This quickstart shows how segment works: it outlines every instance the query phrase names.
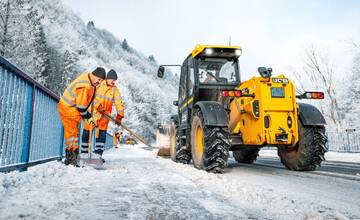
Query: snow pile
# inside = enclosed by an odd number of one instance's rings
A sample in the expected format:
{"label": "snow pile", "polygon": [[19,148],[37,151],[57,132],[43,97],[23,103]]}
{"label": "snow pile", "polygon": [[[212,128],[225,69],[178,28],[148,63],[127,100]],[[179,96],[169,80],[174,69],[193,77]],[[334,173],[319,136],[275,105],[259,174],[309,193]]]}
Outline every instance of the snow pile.
{"label": "snow pile", "polygon": [[99,170],[90,167],[82,168],[67,167],[57,162],[53,162],[30,168],[28,172],[18,173],[0,174],[0,219],[119,219],[333,219],[360,218],[358,206],[360,199],[357,182],[327,177],[318,176],[310,177],[299,172],[248,165],[238,165],[231,160],[229,170],[224,174],[213,174],[198,170],[189,165],[178,164],[166,159],[156,159],[154,151],[148,151],[146,147],[141,145],[135,145],[107,151],[104,156],[107,161],[103,169]]}

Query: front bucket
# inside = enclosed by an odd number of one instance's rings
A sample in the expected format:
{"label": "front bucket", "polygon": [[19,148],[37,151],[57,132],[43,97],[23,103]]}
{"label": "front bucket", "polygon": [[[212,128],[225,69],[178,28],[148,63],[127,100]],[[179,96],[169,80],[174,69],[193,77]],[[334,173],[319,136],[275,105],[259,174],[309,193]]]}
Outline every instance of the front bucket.
{"label": "front bucket", "polygon": [[164,148],[160,148],[157,153],[157,156],[164,157],[170,157],[170,147],[162,147]]}
{"label": "front bucket", "polygon": [[159,148],[158,153],[157,151],[157,156],[166,157],[170,157],[170,137],[169,132],[168,125],[159,125],[158,128],[156,135],[156,147]]}

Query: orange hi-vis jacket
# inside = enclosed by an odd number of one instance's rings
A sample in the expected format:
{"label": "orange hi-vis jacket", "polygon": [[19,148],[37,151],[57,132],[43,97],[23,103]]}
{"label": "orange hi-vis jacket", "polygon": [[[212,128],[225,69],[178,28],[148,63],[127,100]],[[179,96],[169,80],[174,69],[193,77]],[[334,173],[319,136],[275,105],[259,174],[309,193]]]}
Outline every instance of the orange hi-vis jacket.
{"label": "orange hi-vis jacket", "polygon": [[[119,90],[116,86],[112,87],[107,85],[105,80],[98,86],[97,90],[93,104],[94,106],[94,111],[93,113],[94,121],[97,122],[98,127],[98,130],[107,130],[109,122],[109,119],[101,114],[101,113],[97,111],[98,107],[101,105],[105,112],[111,115],[113,103],[115,103],[116,110],[118,114],[124,117],[124,104],[121,98],[121,94]],[[85,123],[85,129],[87,130],[91,129],[88,123]]]}
{"label": "orange hi-vis jacket", "polygon": [[65,145],[69,146],[73,146],[78,145],[78,125],[81,121],[82,117],[86,118],[86,119],[91,117],[91,114],[88,110],[88,108],[92,102],[95,96],[96,89],[91,82],[90,77],[90,73],[83,73],[73,81],[70,84],[65,90],[59,102],[58,106],[61,119],[64,126],[64,131]]}

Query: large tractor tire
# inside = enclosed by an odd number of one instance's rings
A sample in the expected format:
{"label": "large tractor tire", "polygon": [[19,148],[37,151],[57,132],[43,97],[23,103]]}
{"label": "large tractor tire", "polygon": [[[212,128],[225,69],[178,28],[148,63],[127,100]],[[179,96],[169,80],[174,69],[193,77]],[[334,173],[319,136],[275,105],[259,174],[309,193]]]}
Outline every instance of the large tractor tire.
{"label": "large tractor tire", "polygon": [[320,166],[321,162],[325,160],[324,155],[327,150],[326,145],[327,139],[324,126],[303,126],[299,119],[299,141],[297,146],[288,148],[286,147],[278,147],[278,154],[281,160],[282,164],[284,164],[287,169],[297,171],[312,171],[316,169],[316,167]]}
{"label": "large tractor tire", "polygon": [[191,131],[191,152],[193,163],[196,168],[205,170],[209,172],[218,173],[222,173],[227,166],[227,162],[229,155],[229,149],[230,145],[228,128],[224,127],[212,127],[204,125],[204,119],[202,114],[200,110],[194,110],[194,114],[192,118]]}
{"label": "large tractor tire", "polygon": [[177,124],[175,124],[173,128],[174,130],[170,132],[174,132],[173,135],[173,137],[170,136],[170,155],[171,159],[175,162],[186,164],[189,164],[191,160],[191,154],[190,150],[186,147],[185,142],[186,141],[181,138],[181,132],[178,128]]}
{"label": "large tractor tire", "polygon": [[250,164],[254,162],[257,158],[259,154],[258,153],[260,149],[256,148],[257,149],[245,149],[241,150],[233,151],[233,156],[235,160],[239,163],[245,163]]}

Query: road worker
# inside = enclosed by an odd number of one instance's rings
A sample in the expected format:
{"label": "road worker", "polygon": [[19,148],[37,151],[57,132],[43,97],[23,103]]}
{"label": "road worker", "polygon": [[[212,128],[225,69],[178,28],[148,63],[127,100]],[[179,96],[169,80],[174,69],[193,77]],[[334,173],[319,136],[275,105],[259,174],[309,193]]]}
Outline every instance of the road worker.
{"label": "road worker", "polygon": [[78,165],[77,161],[79,148],[78,141],[78,132],[79,134],[78,126],[83,118],[90,124],[94,124],[94,120],[91,114],[88,109],[93,100],[95,96],[96,90],[96,86],[98,86],[105,77],[106,73],[104,69],[98,66],[92,73],[87,72],[83,73],[74,80],[69,85],[65,90],[58,104],[58,108],[60,115],[64,128],[64,144],[66,145],[65,152],[65,165],[71,164],[76,166]]}
{"label": "road worker", "polygon": [[[99,158],[102,158],[103,150],[105,144],[106,138],[106,134],[109,122],[109,119],[101,114],[99,111],[100,106],[106,113],[111,114],[113,105],[114,102],[117,113],[116,120],[116,125],[121,125],[121,121],[124,116],[124,106],[119,89],[116,87],[115,83],[117,79],[117,74],[114,70],[110,70],[107,74],[106,79],[99,86],[97,90],[93,104],[95,124],[96,124],[96,135],[95,148],[94,153],[98,155]],[[82,138],[82,157],[86,157],[88,153],[89,140],[90,136],[90,129],[95,128],[89,123],[85,121],[84,128]],[[105,162],[103,158],[103,162]]]}

